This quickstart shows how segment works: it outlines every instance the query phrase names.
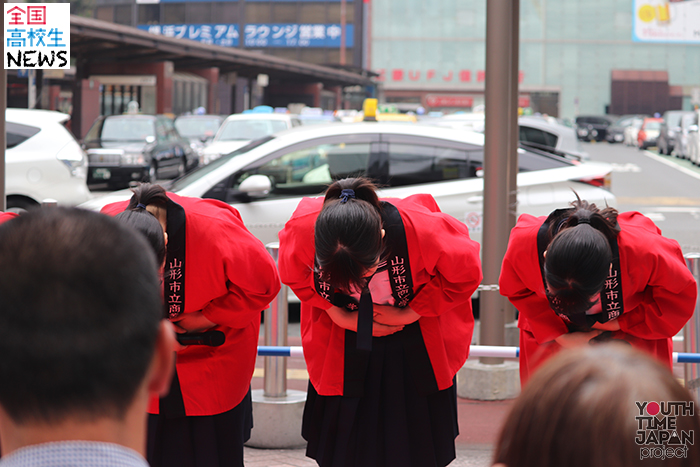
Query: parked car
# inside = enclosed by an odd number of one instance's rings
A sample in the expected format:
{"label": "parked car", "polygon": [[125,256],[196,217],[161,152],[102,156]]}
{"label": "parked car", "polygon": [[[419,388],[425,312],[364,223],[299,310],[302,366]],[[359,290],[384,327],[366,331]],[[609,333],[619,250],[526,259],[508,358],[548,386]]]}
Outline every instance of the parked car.
{"label": "parked car", "polygon": [[637,146],[638,133],[643,123],[644,118],[640,117],[635,117],[629,125],[625,127],[624,132],[624,144],[628,146]]}
{"label": "parked car", "polygon": [[189,140],[190,145],[198,157],[202,149],[212,140],[225,118],[226,117],[221,115],[201,114],[193,114],[191,115],[182,115],[175,118],[174,123],[175,127],[180,135]]}
{"label": "parked car", "polygon": [[[431,193],[443,211],[466,223],[475,241],[481,241],[483,205],[483,134],[421,125],[363,123],[301,127],[266,137],[206,165],[171,183],[167,189],[180,195],[219,199],[237,208],[249,230],[264,243],[279,241],[277,235],[303,196],[319,196],[334,179],[362,175],[376,179],[382,186],[380,196],[403,197],[418,193]],[[546,216],[555,208],[566,207],[574,197],[573,190],[582,198],[600,205],[616,205],[616,200],[610,189],[611,165],[598,162],[574,161],[533,149],[519,149],[518,197],[517,212]],[[129,198],[131,193],[127,190],[106,195],[82,206],[96,210],[108,203]]]}
{"label": "parked car", "polygon": [[625,129],[631,125],[634,121],[648,117],[650,117],[647,115],[629,114],[631,115],[624,115],[617,119],[607,130],[605,140],[610,143],[623,143],[625,139]]}
{"label": "parked car", "polygon": [[301,122],[296,114],[270,113],[244,113],[229,115],[221,125],[210,144],[201,151],[200,164],[205,165],[248,144],[252,141],[282,131],[295,127],[301,126]]}
{"label": "parked car", "polygon": [[689,158],[688,149],[688,136],[690,127],[694,124],[695,116],[696,116],[694,112],[689,112],[681,115],[680,123],[678,129],[674,135],[672,154],[682,159],[686,159]]}
{"label": "parked car", "polygon": [[92,197],[86,183],[87,177],[87,159],[84,150],[65,126],[69,121],[71,116],[56,111],[7,108],[5,120],[6,129],[5,178],[6,207],[8,211],[19,212],[40,206],[43,201],[50,199],[57,201],[58,205],[71,206],[85,202]]}
{"label": "parked car", "polygon": [[700,165],[700,128],[699,130],[700,122],[700,110],[695,110],[692,122],[688,130],[688,157],[691,162],[696,165]]}
{"label": "parked car", "polygon": [[657,146],[662,122],[662,118],[645,118],[638,133],[637,145],[640,150],[646,150],[648,147]]}
{"label": "parked car", "polygon": [[188,141],[178,134],[171,118],[160,115],[124,114],[97,117],[84,139],[83,146],[87,150],[89,165],[88,184],[106,184],[110,189],[126,187],[133,181],[153,181],[164,178],[175,178],[183,175],[199,163]]}
{"label": "parked car", "polygon": [[550,117],[524,116],[518,119],[519,129],[519,140],[521,144],[550,152],[567,157],[572,157],[583,160],[590,159],[588,153],[584,151],[575,131],[572,127],[566,126],[560,123],[555,119]]}
{"label": "parked car", "polygon": [[670,155],[674,149],[675,135],[680,128],[680,123],[683,115],[686,115],[693,112],[678,110],[674,110],[670,111],[667,111],[663,114],[657,146],[660,154]]}
{"label": "parked car", "polygon": [[603,141],[606,137],[608,129],[613,123],[613,118],[605,115],[595,116],[584,115],[576,117],[575,121],[576,123],[578,139],[586,141]]}

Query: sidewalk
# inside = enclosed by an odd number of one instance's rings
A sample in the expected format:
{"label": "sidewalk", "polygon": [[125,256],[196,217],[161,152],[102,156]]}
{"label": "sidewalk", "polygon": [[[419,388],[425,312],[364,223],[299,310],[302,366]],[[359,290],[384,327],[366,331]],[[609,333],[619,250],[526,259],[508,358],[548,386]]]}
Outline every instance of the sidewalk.
{"label": "sidewalk", "polygon": [[[500,427],[512,404],[513,400],[499,401],[480,401],[458,398],[458,414],[460,434],[456,439],[456,458],[449,467],[491,467],[492,452]],[[245,447],[245,467],[313,467],[317,465],[315,461],[305,456],[305,448],[293,449],[260,449]],[[300,358],[288,358],[287,389],[306,391],[308,382],[304,361]],[[255,373],[252,382],[252,389],[263,389],[263,357],[258,357]],[[289,323],[288,342],[290,346],[301,345],[299,330],[299,323]],[[263,345],[263,334],[261,329],[260,345]]]}

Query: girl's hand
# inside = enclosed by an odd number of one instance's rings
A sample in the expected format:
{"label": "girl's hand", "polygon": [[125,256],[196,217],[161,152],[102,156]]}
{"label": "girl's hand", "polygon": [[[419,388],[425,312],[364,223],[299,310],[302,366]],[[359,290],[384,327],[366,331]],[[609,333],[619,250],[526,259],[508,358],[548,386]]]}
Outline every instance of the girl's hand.
{"label": "girl's hand", "polygon": [[388,305],[382,305],[374,304],[373,307],[375,324],[378,324],[394,326],[404,326],[417,321],[421,316],[418,314],[409,307],[401,308]]}
{"label": "girl's hand", "polygon": [[574,348],[583,346],[588,345],[590,340],[598,336],[602,331],[600,330],[593,330],[588,332],[573,332],[562,335],[554,339],[558,344],[565,348]]}
{"label": "girl's hand", "polygon": [[175,328],[175,332],[180,334],[185,333],[192,333],[203,332],[216,326],[216,324],[207,319],[201,311],[196,311],[198,312],[183,313],[176,318],[171,320]]}
{"label": "girl's hand", "polygon": [[[341,328],[357,332],[357,312],[350,312],[342,307],[332,306],[326,311],[334,323]],[[372,335],[375,337],[380,337],[392,334],[403,329],[403,325],[387,325],[376,322],[373,323],[373,328]]]}

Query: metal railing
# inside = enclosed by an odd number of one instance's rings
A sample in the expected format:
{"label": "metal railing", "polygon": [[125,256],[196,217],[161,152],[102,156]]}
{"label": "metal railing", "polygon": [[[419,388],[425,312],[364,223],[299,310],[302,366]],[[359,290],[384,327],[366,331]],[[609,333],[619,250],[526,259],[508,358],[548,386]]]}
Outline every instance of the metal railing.
{"label": "metal railing", "polygon": [[[683,332],[684,351],[687,353],[700,353],[700,342],[699,338],[700,328],[700,296],[696,302],[694,314],[684,327]],[[700,401],[700,368],[696,365],[684,364],[684,373],[685,385],[693,394],[698,401]],[[700,253],[687,253],[685,257],[687,265],[696,281],[700,292]]]}
{"label": "metal railing", "polygon": [[[303,357],[302,346],[287,346],[288,311],[287,306],[288,289],[283,283],[276,298],[264,313],[264,346],[258,346],[258,355],[264,356],[264,395],[268,397],[286,397],[287,387],[286,374],[288,357]],[[673,352],[673,363],[684,363],[685,386],[700,400],[700,360],[700,292],[693,317],[684,326],[683,332],[684,352]],[[519,358],[519,347],[501,346],[474,345],[470,347],[470,357]],[[700,253],[687,253],[685,257],[687,265],[696,281],[700,290]],[[266,247],[277,264],[279,243],[269,243]]]}

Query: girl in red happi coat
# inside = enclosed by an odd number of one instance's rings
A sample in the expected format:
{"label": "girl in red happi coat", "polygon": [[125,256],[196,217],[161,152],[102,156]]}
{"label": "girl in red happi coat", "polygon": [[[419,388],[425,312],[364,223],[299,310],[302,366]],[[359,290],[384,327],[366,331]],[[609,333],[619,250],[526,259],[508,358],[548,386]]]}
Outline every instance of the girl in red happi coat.
{"label": "girl in red happi coat", "polygon": [[[186,345],[177,350],[176,372],[169,394],[159,400],[153,400],[150,407],[147,458],[152,467],[179,466],[186,467],[243,466],[243,444],[249,438],[252,425],[252,407],[250,384],[256,360],[261,314],[278,293],[280,284],[275,263],[261,242],[246,229],[237,210],[218,200],[183,197],[167,192],[159,185],[143,184],[136,188],[130,201],[106,205],[102,211],[120,217],[122,221],[130,223],[154,240],[165,231],[167,242],[163,286],[165,309],[177,332],[183,335],[208,331],[221,331],[226,338],[220,346]],[[153,217],[160,222],[162,230],[153,233]],[[162,248],[152,241],[157,253]]]}
{"label": "girl in red happi coat", "polygon": [[279,274],[301,300],[301,326],[303,347],[310,380],[301,433],[308,442],[307,456],[314,458],[320,466],[387,466],[444,467],[455,458],[454,440],[458,433],[454,377],[467,358],[474,324],[470,299],[481,279],[478,244],[470,239],[465,224],[441,212],[430,195],[416,195],[403,199],[378,199],[374,186],[367,179],[338,180],[329,187],[324,198],[304,198],[280,234]]}
{"label": "girl in red happi coat", "polygon": [[697,287],[677,242],[664,237],[651,220],[637,212],[619,213],[609,206],[602,210],[584,200],[576,199],[571,208],[554,210],[548,217],[537,218],[523,213],[512,232],[503,262],[499,283],[501,293],[510,300],[519,312],[520,344],[520,376],[523,384],[528,380],[533,371],[549,357],[563,348],[583,345],[610,338],[624,341],[651,354],[670,367],[672,363],[672,340],[692,315],[695,308]]}

